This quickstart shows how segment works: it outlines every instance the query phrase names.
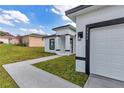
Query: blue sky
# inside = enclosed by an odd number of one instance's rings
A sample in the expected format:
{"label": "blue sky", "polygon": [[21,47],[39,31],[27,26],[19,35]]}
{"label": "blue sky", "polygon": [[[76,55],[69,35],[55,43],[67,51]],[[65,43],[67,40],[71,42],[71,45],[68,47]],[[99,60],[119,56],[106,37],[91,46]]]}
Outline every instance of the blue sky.
{"label": "blue sky", "polygon": [[11,33],[15,35],[19,34],[22,35],[28,34],[31,33],[48,34],[52,34],[54,33],[51,29],[55,27],[67,24],[70,24],[75,25],[69,18],[65,16],[65,11],[71,8],[76,7],[74,6],[70,6],[54,5],[56,6],[50,5],[33,5],[27,6],[22,5],[18,6],[12,5],[8,5],[6,6],[0,6],[0,30],[6,31]]}

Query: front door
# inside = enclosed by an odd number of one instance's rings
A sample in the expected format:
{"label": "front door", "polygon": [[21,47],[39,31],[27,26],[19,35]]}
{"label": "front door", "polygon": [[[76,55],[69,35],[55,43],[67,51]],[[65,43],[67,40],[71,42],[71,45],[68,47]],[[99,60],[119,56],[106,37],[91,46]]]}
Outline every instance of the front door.
{"label": "front door", "polygon": [[73,52],[73,38],[70,39],[71,50],[70,50],[72,54]]}

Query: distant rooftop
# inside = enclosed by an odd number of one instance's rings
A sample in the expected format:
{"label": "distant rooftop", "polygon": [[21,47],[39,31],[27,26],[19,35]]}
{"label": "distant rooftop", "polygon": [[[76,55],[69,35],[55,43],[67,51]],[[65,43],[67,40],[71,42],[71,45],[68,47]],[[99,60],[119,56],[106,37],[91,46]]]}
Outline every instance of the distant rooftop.
{"label": "distant rooftop", "polygon": [[17,38],[14,36],[9,36],[5,35],[7,36],[0,36],[0,38],[10,39]]}
{"label": "distant rooftop", "polygon": [[37,37],[41,37],[39,38],[46,36],[46,35],[37,34],[33,33],[30,34],[22,36],[24,37],[26,36]]}
{"label": "distant rooftop", "polygon": [[2,31],[0,31],[0,36],[14,36],[8,32]]}

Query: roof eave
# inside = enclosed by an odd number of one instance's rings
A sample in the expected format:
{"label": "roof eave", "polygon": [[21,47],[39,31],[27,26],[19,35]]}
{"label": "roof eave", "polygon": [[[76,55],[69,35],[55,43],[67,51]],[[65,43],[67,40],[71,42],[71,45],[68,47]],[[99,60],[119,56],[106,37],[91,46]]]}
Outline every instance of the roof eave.
{"label": "roof eave", "polygon": [[56,34],[51,35],[45,36],[43,38],[55,37],[56,37]]}
{"label": "roof eave", "polygon": [[67,29],[68,28],[72,30],[76,30],[76,28],[74,26],[70,25],[65,25],[63,26],[57,27],[52,29],[52,30],[57,31],[61,29]]}
{"label": "roof eave", "polygon": [[105,6],[106,5],[88,5],[84,6],[82,5],[80,6],[79,6],[75,8],[68,10],[64,13],[66,13],[66,17],[67,16],[72,20],[75,22],[76,22],[76,16],[80,15],[81,14],[85,14],[86,13],[94,10]]}
{"label": "roof eave", "polygon": [[78,11],[92,6],[94,5],[81,5],[79,6],[78,6],[69,10],[66,11],[65,14],[68,15]]}

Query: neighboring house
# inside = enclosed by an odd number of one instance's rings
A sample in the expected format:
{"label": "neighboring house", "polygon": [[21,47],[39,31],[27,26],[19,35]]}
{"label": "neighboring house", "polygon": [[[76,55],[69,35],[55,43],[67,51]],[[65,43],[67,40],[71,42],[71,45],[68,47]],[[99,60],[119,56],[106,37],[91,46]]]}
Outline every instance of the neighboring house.
{"label": "neighboring house", "polygon": [[20,42],[18,38],[19,37],[14,36],[13,37],[9,39],[9,43],[12,44],[20,44]]}
{"label": "neighboring house", "polygon": [[5,36],[0,36],[0,43],[7,44],[9,44],[9,38]]}
{"label": "neighboring house", "polygon": [[17,37],[13,36],[9,36],[5,35],[6,36],[0,36],[0,43],[7,44],[19,44],[19,41]]}
{"label": "neighboring house", "polygon": [[56,34],[48,36],[45,37],[45,51],[48,52],[55,53],[59,55],[69,55],[75,53],[76,45],[76,41],[75,43],[76,39],[75,41],[76,37],[76,31],[75,27],[74,27],[70,25],[64,25],[66,26],[62,26],[51,29],[57,32],[56,33]]}
{"label": "neighboring house", "polygon": [[44,47],[44,37],[43,39],[44,36],[43,35],[35,34],[31,34],[23,36],[21,38],[22,45],[23,44],[29,47]]}
{"label": "neighboring house", "polygon": [[119,80],[124,81],[124,6],[122,5],[116,5],[108,6],[102,5],[94,6],[86,5],[82,5],[75,8],[66,11],[66,15],[70,18],[75,22],[76,22],[76,31],[77,36],[76,43],[76,70],[80,72],[85,72],[88,74],[92,73],[95,74],[111,78]]}

